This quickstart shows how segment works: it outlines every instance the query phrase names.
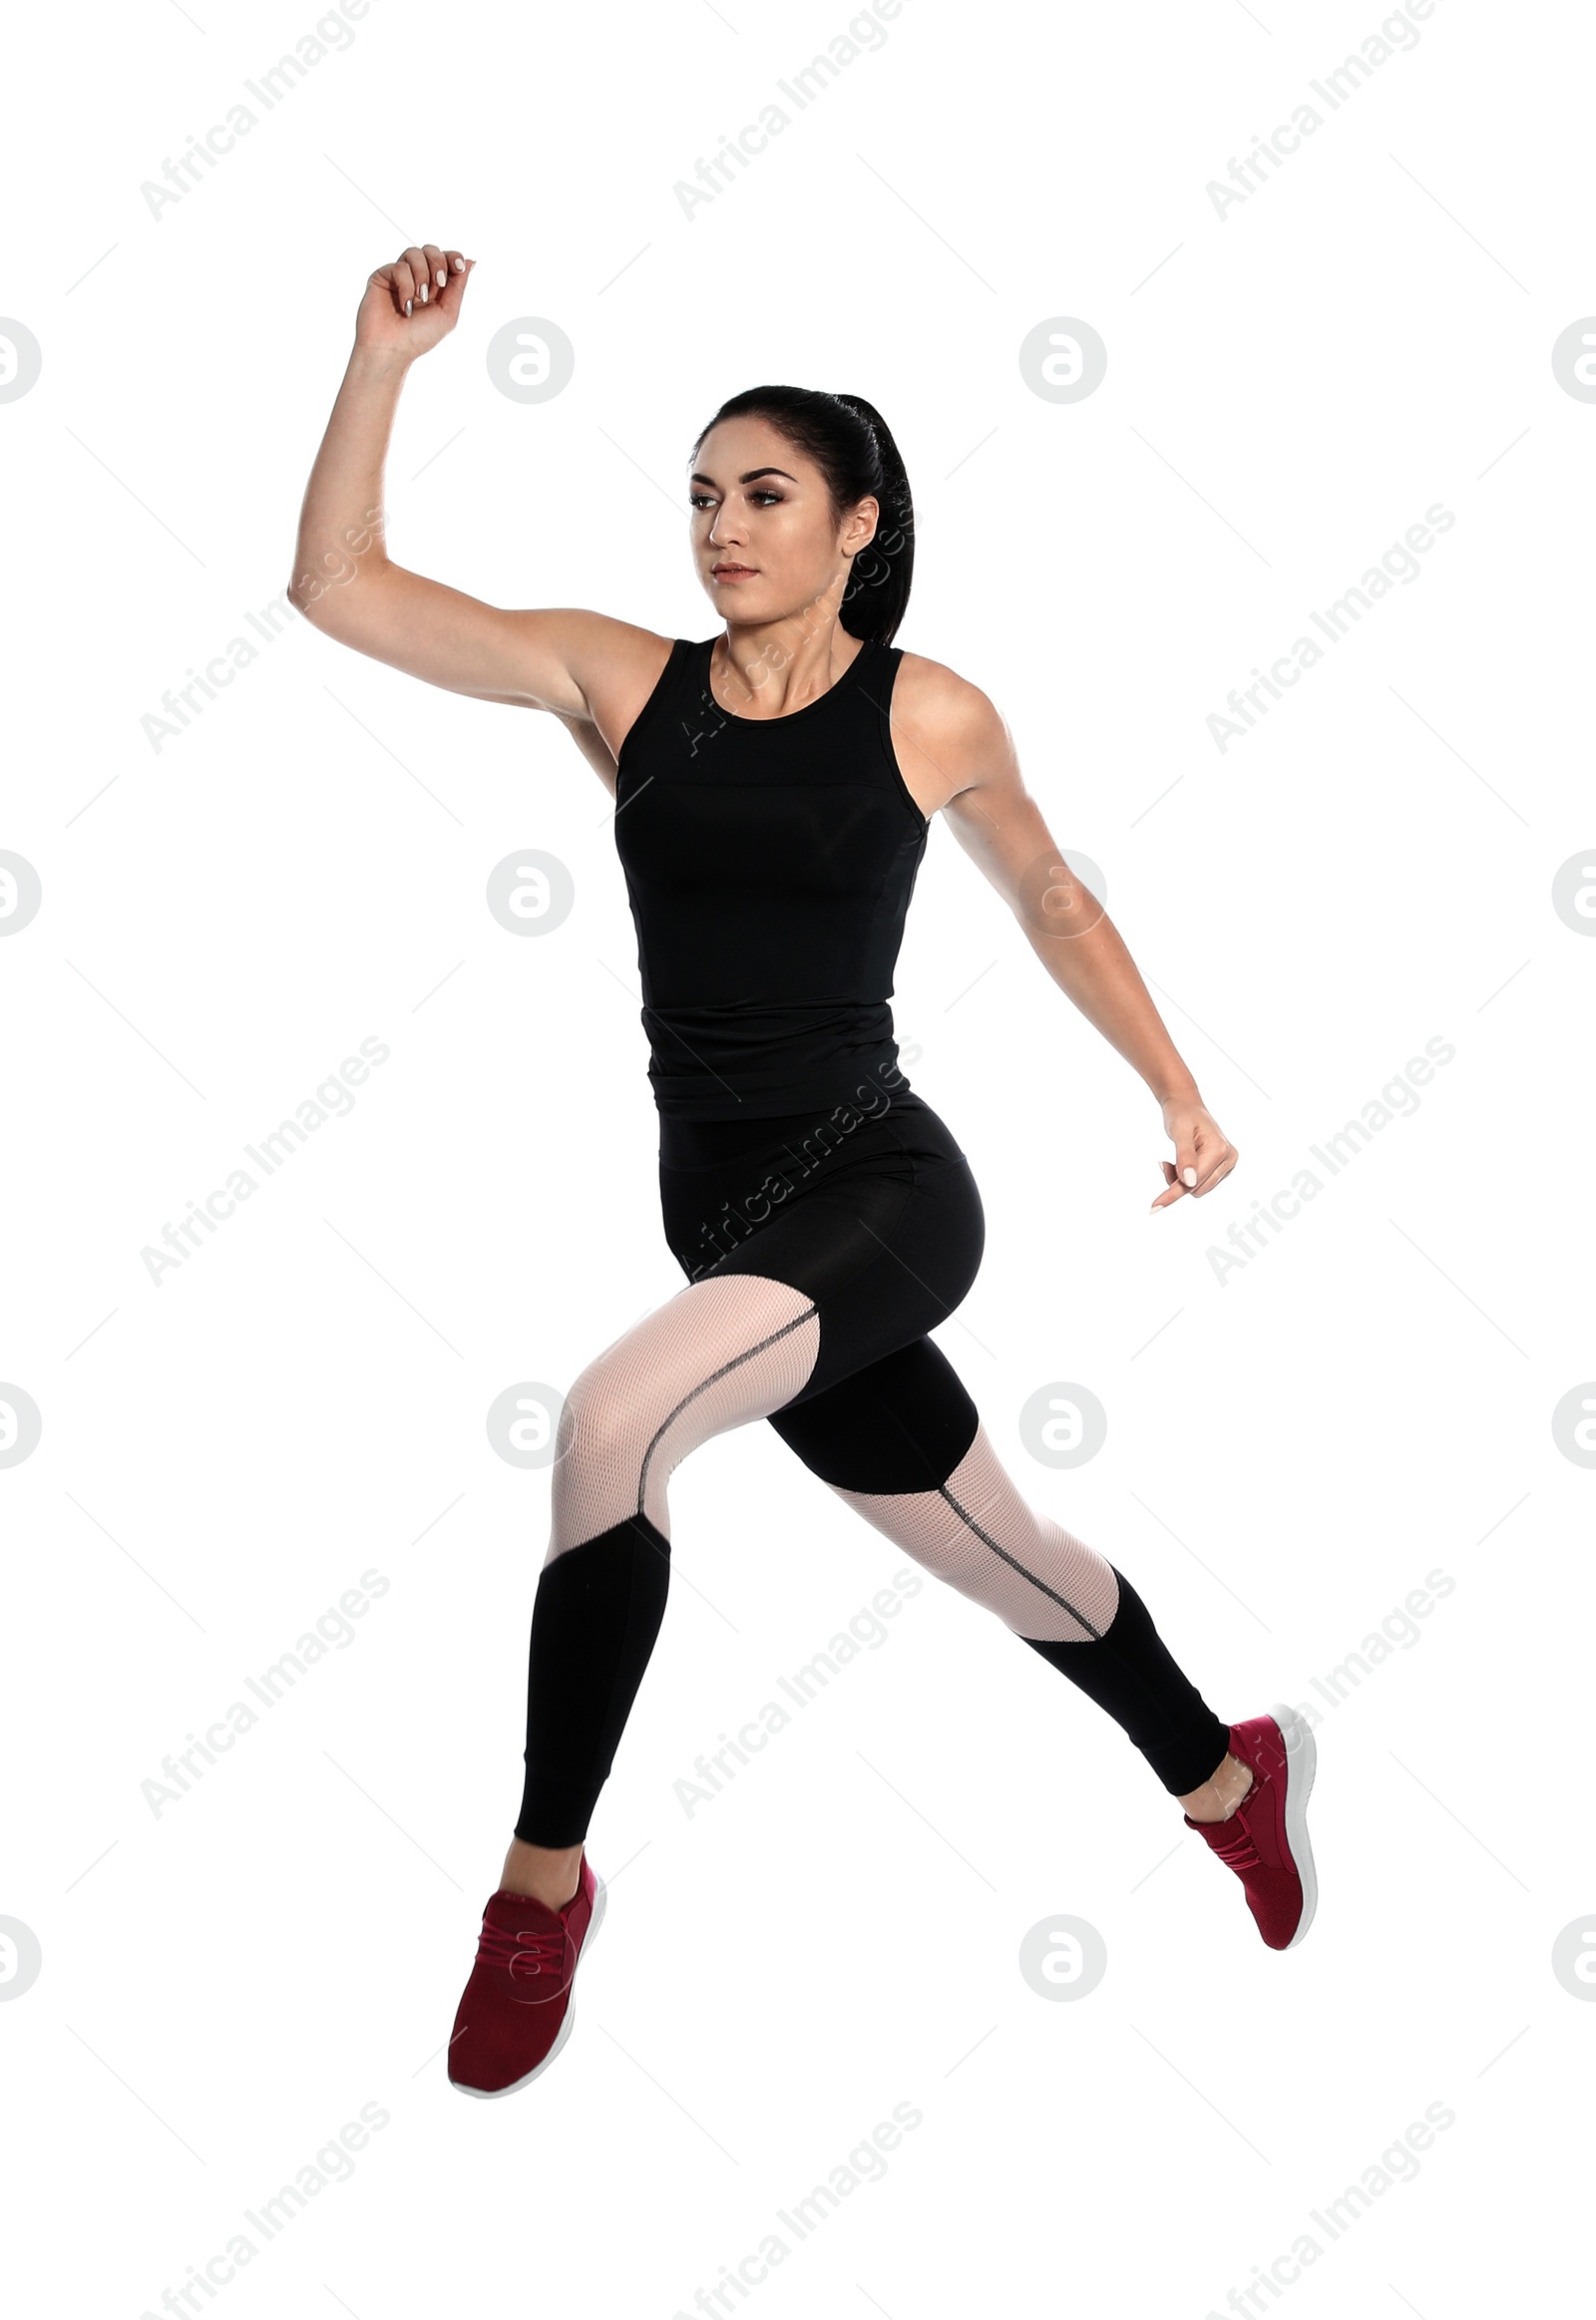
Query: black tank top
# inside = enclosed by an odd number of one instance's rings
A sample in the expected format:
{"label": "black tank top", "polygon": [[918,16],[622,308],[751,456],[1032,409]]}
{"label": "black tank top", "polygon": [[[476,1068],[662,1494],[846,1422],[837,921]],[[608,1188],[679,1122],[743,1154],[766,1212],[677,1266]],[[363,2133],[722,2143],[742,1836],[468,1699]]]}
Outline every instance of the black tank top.
{"label": "black tank top", "polygon": [[623,741],[617,761],[615,837],[636,930],[651,1083],[660,1114],[685,1119],[757,1118],[846,1103],[868,1086],[904,1092],[889,1002],[907,909],[930,829],[902,779],[891,737],[888,710],[902,651],[867,640],[841,677],[818,699],[782,717],[756,721],[725,712],[709,689],[710,640],[677,639],[653,692]]}

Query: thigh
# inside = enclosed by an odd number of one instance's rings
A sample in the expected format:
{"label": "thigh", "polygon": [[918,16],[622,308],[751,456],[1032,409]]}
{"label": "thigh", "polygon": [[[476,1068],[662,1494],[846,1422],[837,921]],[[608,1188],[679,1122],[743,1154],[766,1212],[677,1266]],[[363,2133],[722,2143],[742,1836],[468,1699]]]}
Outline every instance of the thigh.
{"label": "thigh", "polygon": [[786,1284],[812,1300],[821,1323],[818,1356],[798,1399],[811,1400],[853,1374],[916,1343],[954,1311],[974,1281],[984,1249],[985,1223],[980,1196],[965,1155],[939,1116],[919,1102],[849,1126],[789,1121],[754,1123],[697,1140],[695,1166],[660,1165],[661,1202],[667,1240],[682,1266],[696,1281],[755,1275]]}
{"label": "thigh", "polygon": [[769,1278],[736,1275],[691,1284],[625,1332],[583,1369],[564,1400],[557,1432],[549,1561],[620,1524],[643,1516],[668,1540],[666,1485],[674,1465],[709,1436],[766,1415],[792,1399],[811,1375],[820,1337],[814,1302],[800,1291]]}

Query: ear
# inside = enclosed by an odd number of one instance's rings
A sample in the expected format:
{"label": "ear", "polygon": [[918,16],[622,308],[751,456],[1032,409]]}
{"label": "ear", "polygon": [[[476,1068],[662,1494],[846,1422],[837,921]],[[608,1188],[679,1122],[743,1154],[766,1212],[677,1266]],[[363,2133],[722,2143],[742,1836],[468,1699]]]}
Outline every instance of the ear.
{"label": "ear", "polygon": [[874,496],[868,496],[860,501],[851,514],[844,529],[842,545],[845,552],[851,555],[859,552],[875,538],[880,522],[880,504]]}

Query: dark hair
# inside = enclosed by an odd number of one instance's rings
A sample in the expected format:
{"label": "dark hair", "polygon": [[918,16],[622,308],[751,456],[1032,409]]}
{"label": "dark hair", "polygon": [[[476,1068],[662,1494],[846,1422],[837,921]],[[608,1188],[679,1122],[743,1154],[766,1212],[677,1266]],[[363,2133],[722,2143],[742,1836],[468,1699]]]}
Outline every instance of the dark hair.
{"label": "dark hair", "polygon": [[782,385],[765,385],[744,390],[725,402],[693,443],[694,458],[710,430],[721,421],[747,415],[766,418],[822,471],[836,521],[865,496],[875,496],[881,508],[874,539],[857,554],[840,609],[841,625],[852,635],[890,644],[902,620],[910,592],[914,553],[914,509],[904,464],[884,419],[864,398]]}

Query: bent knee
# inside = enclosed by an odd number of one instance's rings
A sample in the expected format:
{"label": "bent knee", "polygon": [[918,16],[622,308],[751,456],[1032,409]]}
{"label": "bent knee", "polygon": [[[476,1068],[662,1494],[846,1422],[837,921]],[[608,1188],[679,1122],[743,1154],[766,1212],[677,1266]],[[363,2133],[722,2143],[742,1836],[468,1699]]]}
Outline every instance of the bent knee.
{"label": "bent knee", "polygon": [[553,1490],[554,1535],[550,1555],[617,1523],[638,1510],[645,1455],[658,1418],[608,1358],[601,1356],[579,1375],[566,1398],[557,1430]]}

